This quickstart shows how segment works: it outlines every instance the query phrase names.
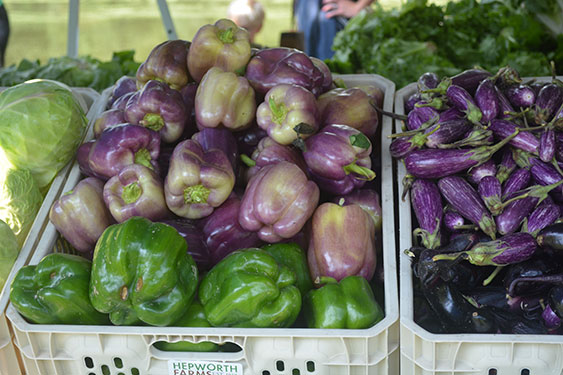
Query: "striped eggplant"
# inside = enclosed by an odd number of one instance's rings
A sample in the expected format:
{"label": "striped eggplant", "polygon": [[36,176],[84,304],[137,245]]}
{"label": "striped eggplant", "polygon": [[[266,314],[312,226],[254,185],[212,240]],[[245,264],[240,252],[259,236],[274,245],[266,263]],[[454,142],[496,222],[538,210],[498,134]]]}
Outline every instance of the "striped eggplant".
{"label": "striped eggplant", "polygon": [[468,91],[472,95],[474,94],[478,86],[482,80],[493,75],[488,71],[481,69],[468,69],[456,75],[451,77],[451,83],[461,87]]}
{"label": "striped eggplant", "polygon": [[543,203],[537,206],[532,212],[527,219],[523,226],[522,231],[532,234],[535,238],[539,232],[544,228],[552,224],[559,218],[560,214],[560,209],[558,205],[553,203],[549,203],[541,202]]}
{"label": "striped eggplant", "polygon": [[515,110],[510,102],[498,87],[495,87],[495,88],[497,92],[497,97],[499,101],[499,109],[498,118],[503,119],[510,118],[515,112]]}
{"label": "striped eggplant", "polygon": [[528,187],[531,181],[531,174],[529,170],[525,168],[519,168],[514,171],[508,178],[504,183],[502,187],[502,199],[505,200],[514,193]]}
{"label": "striped eggplant", "polygon": [[463,138],[455,142],[448,144],[442,144],[437,147],[442,149],[453,148],[470,148],[483,146],[490,145],[494,143],[494,137],[493,132],[489,130],[478,126],[474,126]]}
{"label": "striped eggplant", "polygon": [[498,239],[486,242],[481,242],[475,245],[469,250],[461,253],[439,254],[434,256],[433,261],[441,260],[456,259],[461,256],[466,259],[471,263],[480,266],[501,266],[518,263],[526,260],[532,257],[537,249],[536,241],[533,236],[528,233],[522,232],[504,235]]}
{"label": "striped eggplant", "polygon": [[503,149],[500,163],[499,163],[496,176],[501,184],[505,182],[511,174],[513,170],[517,167],[517,165],[513,158],[512,150],[509,146]]}
{"label": "striped eggplant", "polygon": [[416,107],[409,112],[408,112],[406,124],[407,130],[414,130],[425,127],[435,122],[437,122],[440,116],[438,111],[431,107]]}
{"label": "striped eggplant", "polygon": [[554,114],[559,109],[563,102],[563,87],[555,83],[550,83],[543,86],[539,92],[533,107],[534,117],[535,124],[543,124],[549,122]]}
{"label": "striped eggplant", "polygon": [[476,185],[478,185],[482,178],[486,176],[495,176],[497,172],[497,166],[492,158],[479,166],[472,168],[468,171],[467,176],[468,181]]}
{"label": "striped eggplant", "polygon": [[529,85],[525,84],[518,84],[509,86],[504,92],[505,92],[507,98],[514,107],[519,108],[529,108],[534,104],[536,99],[536,95],[533,89]]}
{"label": "striped eggplant", "polygon": [[465,113],[468,120],[475,124],[479,124],[481,120],[482,116],[482,112],[476,104],[473,98],[469,92],[460,86],[452,84],[447,88],[446,93],[448,100],[452,105]]}
{"label": "striped eggplant", "polygon": [[482,146],[471,149],[427,149],[415,150],[405,157],[405,167],[410,174],[418,178],[439,178],[447,176],[463,171],[481,164],[490,159],[492,155],[502,148],[506,144],[519,134],[519,130],[515,129],[514,133],[496,144],[488,146]]}
{"label": "striped eggplant", "polygon": [[498,116],[500,109],[500,102],[498,97],[494,79],[492,78],[483,79],[477,88],[475,93],[474,98],[476,104],[479,108],[482,114],[481,123],[488,124],[490,121]]}
{"label": "striped eggplant", "polygon": [[419,76],[419,77],[417,81],[417,87],[419,92],[427,90],[436,88],[440,82],[440,78],[439,77],[436,73],[432,72],[426,72]]}
{"label": "striped eggplant", "polygon": [[456,211],[452,210],[445,210],[443,217],[443,224],[446,229],[451,232],[456,232],[465,225],[465,221],[462,215]]}
{"label": "striped eggplant", "polygon": [[[539,148],[539,140],[532,132],[522,131],[510,141],[510,145],[531,153],[537,155]],[[495,119],[490,122],[489,129],[492,130],[496,137],[500,139],[503,139],[512,134],[519,127],[511,121],[500,119]]]}
{"label": "striped eggplant", "polygon": [[426,136],[424,133],[420,133],[410,137],[401,137],[393,139],[390,144],[389,149],[390,153],[392,157],[398,159],[402,159],[407,156],[411,152],[420,148],[424,144],[426,140]]}
{"label": "striped eggplant", "polygon": [[538,232],[536,239],[537,242],[540,247],[547,247],[556,250],[563,250],[563,222],[557,222],[547,226]]}
{"label": "striped eggplant", "polygon": [[438,187],[442,195],[449,204],[464,217],[478,226],[485,233],[490,237],[494,239],[496,235],[496,226],[493,218],[487,209],[476,190],[463,178],[458,176],[449,176],[440,179],[438,182]]}
{"label": "striped eggplant", "polygon": [[408,113],[415,108],[415,104],[423,100],[422,99],[420,92],[415,92],[407,98],[404,104],[404,107],[405,113]]}
{"label": "striped eggplant", "polygon": [[[530,171],[532,178],[539,184],[543,186],[551,185],[563,180],[563,177],[553,165],[541,161],[540,159],[530,158],[530,165],[531,163]],[[563,198],[563,188],[553,189],[552,193],[553,197],[561,201]]]}
{"label": "striped eggplant", "polygon": [[455,107],[451,107],[447,109],[440,112],[439,113],[439,122],[443,122],[445,121],[458,119],[464,117],[464,113],[459,110],[459,109]]}
{"label": "striped eggplant", "polygon": [[420,237],[422,245],[426,248],[431,249],[438,248],[441,244],[441,230],[443,211],[443,207],[439,189],[434,181],[426,179],[416,179],[412,184],[410,190],[412,208],[418,221],[418,228],[414,230],[414,234]]}
{"label": "striped eggplant", "polygon": [[546,128],[540,135],[540,142],[538,150],[540,160],[547,163],[552,161],[555,155],[556,148],[555,133],[553,129]]}
{"label": "striped eggplant", "polygon": [[501,189],[501,185],[497,178],[493,175],[489,175],[482,178],[479,183],[477,191],[483,202],[493,216],[497,216],[502,212]]}
{"label": "striped eggplant", "polygon": [[442,145],[450,144],[463,138],[466,133],[472,129],[473,125],[464,118],[451,120],[443,121],[431,126],[424,132],[428,134],[426,140],[426,146],[429,148],[438,148]]}

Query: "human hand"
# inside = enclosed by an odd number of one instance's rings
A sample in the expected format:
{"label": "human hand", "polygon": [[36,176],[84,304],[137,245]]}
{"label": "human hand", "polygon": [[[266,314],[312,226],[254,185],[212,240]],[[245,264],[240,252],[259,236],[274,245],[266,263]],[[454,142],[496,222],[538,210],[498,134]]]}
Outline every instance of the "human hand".
{"label": "human hand", "polygon": [[351,18],[358,14],[362,9],[370,5],[374,0],[359,0],[356,2],[349,0],[323,0],[321,10],[326,13],[326,18],[330,18],[338,16],[342,16],[346,18]]}

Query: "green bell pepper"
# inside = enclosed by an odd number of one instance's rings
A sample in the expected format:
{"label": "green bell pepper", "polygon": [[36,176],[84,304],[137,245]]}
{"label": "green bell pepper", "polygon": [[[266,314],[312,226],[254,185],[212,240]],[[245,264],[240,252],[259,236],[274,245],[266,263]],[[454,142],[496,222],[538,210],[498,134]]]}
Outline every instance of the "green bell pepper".
{"label": "green bell pepper", "polygon": [[[210,352],[219,351],[219,345],[210,341],[206,341],[197,343],[187,342],[186,341],[174,342],[158,341],[154,343],[155,348],[164,351],[193,352]],[[211,324],[207,320],[203,307],[198,300],[194,300],[184,315],[172,325],[179,327],[211,327]]]}
{"label": "green bell pepper", "polygon": [[310,274],[306,255],[299,245],[295,243],[276,243],[263,246],[261,248],[274,257],[278,263],[288,267],[296,274],[296,285],[300,291],[301,295],[304,296],[313,288],[313,283]]}
{"label": "green bell pepper", "polygon": [[122,223],[111,225],[104,231],[98,240],[94,251],[90,289],[90,299],[94,307],[100,312],[109,313],[111,322],[116,325],[133,325],[143,322],[150,325],[165,326],[175,322],[184,314],[194,299],[198,280],[198,271],[195,261],[187,252],[187,243],[174,227],[163,223],[153,222],[143,217],[134,216]]}
{"label": "green bell pepper", "polygon": [[326,284],[318,289],[311,290],[304,299],[303,304],[304,313],[309,327],[325,329],[364,329],[372,326],[384,318],[384,314],[382,309],[375,299],[373,292],[367,280],[360,276],[353,275],[344,278],[339,282],[329,277],[321,277],[320,282]]}
{"label": "green bell pepper", "polygon": [[91,270],[91,262],[79,256],[59,253],[54,253],[46,256],[36,265],[23,266],[17,273],[11,285],[10,298],[13,305],[22,316],[33,323],[44,324],[67,324],[96,325],[109,324],[108,316],[95,310],[89,299],[88,292]]}
{"label": "green bell pepper", "polygon": [[235,251],[226,256],[209,271],[201,281],[198,294],[208,320],[212,326],[255,327],[263,328],[272,327],[288,327],[295,321],[301,309],[301,295],[296,285],[296,275],[290,268],[277,262],[275,258],[264,250],[257,248],[249,248]]}

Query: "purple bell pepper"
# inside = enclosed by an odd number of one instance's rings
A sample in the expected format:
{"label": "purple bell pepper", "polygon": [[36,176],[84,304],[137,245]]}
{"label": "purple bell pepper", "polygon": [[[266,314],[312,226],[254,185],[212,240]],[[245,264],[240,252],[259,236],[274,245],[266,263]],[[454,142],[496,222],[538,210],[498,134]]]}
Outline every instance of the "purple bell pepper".
{"label": "purple bell pepper", "polygon": [[118,109],[125,110],[125,108],[129,99],[137,93],[137,91],[133,91],[125,94],[116,99],[113,103],[110,108],[113,109]]}
{"label": "purple bell pepper", "polygon": [[376,86],[361,86],[363,87],[337,88],[329,91],[323,94],[318,97],[318,105],[320,116],[320,123],[321,127],[334,124],[344,124],[350,126],[359,130],[371,139],[375,136],[379,123],[379,114],[371,103],[375,103],[377,107],[382,107],[383,91]]}
{"label": "purple bell pepper", "polygon": [[381,232],[382,218],[382,210],[380,202],[380,196],[376,190],[364,188],[355,190],[345,195],[336,196],[332,199],[332,203],[336,203],[342,206],[346,206],[352,204],[360,205],[372,218],[377,232]]}
{"label": "purple bell pepper", "polygon": [[323,75],[323,81],[321,87],[321,93],[326,92],[333,88],[333,80],[332,73],[330,69],[326,63],[322,60],[313,56],[309,56],[314,65],[320,70]]}
{"label": "purple bell pepper", "polygon": [[152,169],[158,173],[159,170],[157,162],[160,150],[160,136],[154,131],[144,127],[125,123],[106,128],[100,135],[99,139],[83,144],[79,149],[79,154],[82,154],[81,148],[88,153],[86,157],[78,157],[77,159],[82,170],[89,171],[100,178],[106,180],[117,174],[124,167],[131,164],[140,164]]}
{"label": "purple bell pepper", "polygon": [[153,48],[146,60],[140,65],[136,73],[136,77],[139,87],[141,87],[151,80],[157,80],[162,82],[174,89],[179,89],[187,85],[190,80],[187,64],[187,57],[190,46],[190,42],[182,40],[169,40],[159,44]]}
{"label": "purple bell pepper", "polygon": [[204,152],[207,152],[214,149],[222,150],[226,155],[230,162],[236,175],[236,171],[238,164],[238,148],[236,139],[232,132],[227,129],[221,128],[204,128],[192,135],[191,139],[195,140],[201,145]]}
{"label": "purple bell pepper", "polygon": [[[256,111],[256,120],[258,125],[267,132],[268,136],[280,144],[287,145],[295,141],[298,137],[305,138],[316,132],[319,126],[318,117],[317,101],[314,95],[308,90],[302,86],[286,84],[281,84],[274,87],[268,91],[263,102],[258,107]],[[302,123],[308,124],[307,131],[299,133],[296,126]]]}
{"label": "purple bell pepper", "polygon": [[111,108],[101,113],[96,119],[94,123],[93,128],[94,137],[98,138],[105,128],[115,125],[128,122],[125,118],[125,113],[123,109],[115,108]]}
{"label": "purple bell pepper", "polygon": [[181,142],[175,147],[171,158],[168,173],[165,178],[164,187],[166,202],[171,211],[179,216],[191,219],[199,219],[209,215],[228,198],[233,189],[235,181],[235,176],[229,160],[224,151],[217,149],[212,149],[206,152],[198,142],[190,139]]}
{"label": "purple bell pepper", "polygon": [[104,183],[102,180],[92,177],[88,177],[83,179],[70,191],[65,192],[61,197],[54,202],[49,211],[49,220],[55,227],[60,234],[78,251],[87,253],[93,250],[98,239],[102,233],[107,227],[115,222],[103,199],[103,191]]}
{"label": "purple bell pepper", "polygon": [[186,123],[187,115],[185,105],[181,94],[164,83],[156,80],[152,80],[146,83],[144,87],[130,98],[125,108],[125,118],[130,123],[143,126],[158,132],[165,143],[172,143],[178,140],[182,134]]}
{"label": "purple bell pepper", "polygon": [[170,213],[165,202],[163,186],[161,179],[154,171],[142,165],[132,164],[121,169],[118,174],[109,179],[105,184],[103,190],[103,198],[112,215],[117,222],[121,223],[134,216],[141,216],[149,219],[155,221],[168,217]]}
{"label": "purple bell pepper", "polygon": [[323,276],[328,276],[340,280],[348,276],[355,275],[361,276],[368,280],[372,278],[375,272],[376,264],[375,229],[372,219],[368,213],[358,205],[341,206],[334,203],[327,202],[320,205],[315,211],[312,218],[311,233],[308,251],[308,262],[312,279]]}
{"label": "purple bell pepper", "polygon": [[303,156],[314,180],[318,182],[321,189],[334,194],[346,194],[375,178],[375,173],[371,169],[371,157],[372,145],[368,138],[358,130],[346,125],[330,125],[325,127],[305,141],[305,149]]}
{"label": "purple bell pepper", "polygon": [[110,95],[107,102],[107,109],[111,108],[116,100],[126,94],[137,91],[137,82],[135,77],[123,76],[118,79],[114,85]]}
{"label": "purple bell pepper", "polygon": [[272,88],[280,84],[293,84],[302,86],[310,91],[317,97],[323,93],[323,85],[325,78],[321,71],[305,53],[296,49],[281,47],[262,49],[253,56],[248,63],[245,75],[258,94],[264,95]]}
{"label": "purple bell pepper", "polygon": [[306,174],[296,165],[285,161],[264,166],[248,183],[241,201],[239,216],[239,223],[245,230],[258,232],[258,236],[265,242],[273,243],[295,236],[303,227],[317,206],[320,195],[318,186],[307,178]]}
{"label": "purple bell pepper", "polygon": [[175,228],[184,239],[188,245],[187,252],[190,254],[197,265],[199,270],[209,270],[212,265],[211,258],[204,238],[204,234],[196,221],[184,218],[175,217],[171,218],[168,218],[158,221],[167,224]]}

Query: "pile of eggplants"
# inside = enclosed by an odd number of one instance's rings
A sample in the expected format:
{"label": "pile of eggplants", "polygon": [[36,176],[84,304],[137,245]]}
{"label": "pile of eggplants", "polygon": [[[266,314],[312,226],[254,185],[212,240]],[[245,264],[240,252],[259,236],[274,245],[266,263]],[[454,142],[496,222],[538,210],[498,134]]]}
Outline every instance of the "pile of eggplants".
{"label": "pile of eggplants", "polygon": [[338,87],[325,63],[291,48],[251,49],[247,31],[224,19],[201,28],[192,41],[170,40],[155,46],[134,77],[125,76],[115,82],[105,110],[94,120],[93,128],[94,138],[80,145],[77,158],[83,178],[72,191],[66,192],[51,208],[50,219],[62,236],[79,252],[90,257],[99,237],[108,226],[138,216],[172,225],[186,239],[190,253],[202,272],[208,270],[233,251],[272,243],[295,242],[307,253],[312,279],[326,276],[338,279],[357,274],[372,282],[378,266],[376,250],[381,250],[379,233],[381,228],[380,188],[375,174],[379,164],[378,131],[381,115],[376,109],[382,106],[384,91],[375,86]]}
{"label": "pile of eggplants", "polygon": [[402,131],[392,135],[390,154],[404,163],[407,172],[403,182],[402,200],[406,200],[408,191],[413,214],[413,247],[404,251],[412,260],[414,299],[414,321],[432,333],[562,334],[563,304],[563,113],[563,83],[554,76],[548,80],[524,79],[511,67],[503,67],[497,73],[476,68],[464,71],[455,76],[441,78],[432,73],[422,74],[416,83],[416,91],[405,100],[405,113],[398,115],[404,125]]}

